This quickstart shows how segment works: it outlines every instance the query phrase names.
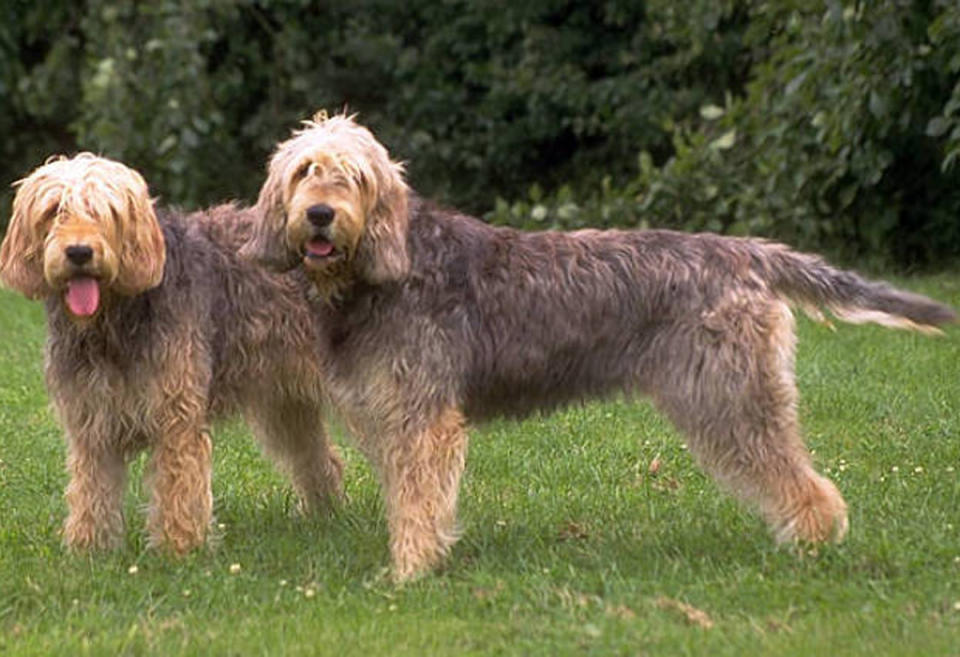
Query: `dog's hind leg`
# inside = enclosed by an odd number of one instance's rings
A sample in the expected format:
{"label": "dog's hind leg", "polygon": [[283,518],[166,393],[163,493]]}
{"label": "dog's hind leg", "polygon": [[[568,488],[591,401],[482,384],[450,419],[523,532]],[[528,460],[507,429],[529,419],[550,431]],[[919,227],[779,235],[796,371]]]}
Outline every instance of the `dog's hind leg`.
{"label": "dog's hind leg", "polygon": [[445,411],[427,428],[414,435],[400,435],[388,439],[374,459],[380,469],[386,504],[394,578],[399,582],[414,578],[439,563],[459,537],[456,519],[456,508],[461,476],[464,468],[468,441],[462,413],[452,408]]}
{"label": "dog's hind leg", "polygon": [[269,397],[250,405],[247,415],[248,421],[268,454],[290,478],[298,498],[300,510],[306,514],[328,510],[342,498],[342,462],[335,447],[326,434],[319,405],[305,400],[286,398],[273,399]]}
{"label": "dog's hind leg", "polygon": [[748,299],[705,315],[701,323],[676,332],[671,339],[670,354],[683,354],[684,364],[672,363],[657,375],[656,401],[687,435],[689,448],[704,469],[740,497],[757,506],[780,542],[840,540],[847,530],[847,506],[833,483],[815,472],[799,432],[793,364],[794,339],[792,314],[786,305],[769,299]]}

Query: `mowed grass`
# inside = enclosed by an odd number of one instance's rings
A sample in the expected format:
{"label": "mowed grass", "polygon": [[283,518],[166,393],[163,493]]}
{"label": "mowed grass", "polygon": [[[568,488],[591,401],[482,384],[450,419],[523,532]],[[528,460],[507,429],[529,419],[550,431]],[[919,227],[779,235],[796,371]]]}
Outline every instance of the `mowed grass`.
{"label": "mowed grass", "polygon": [[[297,518],[291,493],[238,422],[216,427],[214,487],[219,539],[217,546],[177,561],[146,549],[143,531],[142,459],[135,464],[127,503],[128,533],[122,551],[94,557],[68,555],[61,547],[59,531],[64,515],[64,446],[49,409],[42,379],[43,314],[40,305],[0,291],[0,654],[466,655],[470,654],[737,655],[960,655],[960,329],[953,327],[939,340],[872,327],[838,326],[837,332],[799,319],[798,377],[805,434],[819,467],[836,481],[850,504],[851,530],[847,542],[808,555],[774,547],[763,522],[723,494],[694,465],[679,436],[646,402],[603,402],[520,423],[497,422],[474,431],[460,504],[464,535],[443,571],[398,589],[386,580],[386,529],[376,481],[358,453],[345,444],[347,502],[334,518]],[[960,275],[904,279],[902,283],[960,307]]]}

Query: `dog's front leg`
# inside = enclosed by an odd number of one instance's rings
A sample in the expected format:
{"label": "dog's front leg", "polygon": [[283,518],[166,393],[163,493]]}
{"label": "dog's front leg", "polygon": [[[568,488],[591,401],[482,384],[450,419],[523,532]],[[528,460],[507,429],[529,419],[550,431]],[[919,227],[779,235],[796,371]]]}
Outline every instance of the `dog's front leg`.
{"label": "dog's front leg", "polygon": [[391,437],[383,447],[379,460],[386,505],[394,580],[400,582],[414,578],[438,564],[458,538],[456,507],[461,475],[465,465],[467,438],[462,415],[457,409],[447,409],[427,428],[412,435]]}
{"label": "dog's front leg", "polygon": [[165,398],[157,415],[157,435],[153,442],[147,475],[148,484],[152,491],[152,500],[148,513],[147,526],[151,545],[169,548],[179,555],[204,544],[212,519],[212,489],[211,485],[212,445],[205,415],[206,399],[187,387],[180,391]]}
{"label": "dog's front leg", "polygon": [[68,506],[68,515],[64,527],[64,540],[68,548],[76,550],[102,550],[116,548],[122,540],[124,528],[122,503],[126,480],[126,463],[117,443],[106,436],[89,433],[75,433],[67,429],[67,467],[70,479],[64,495]]}

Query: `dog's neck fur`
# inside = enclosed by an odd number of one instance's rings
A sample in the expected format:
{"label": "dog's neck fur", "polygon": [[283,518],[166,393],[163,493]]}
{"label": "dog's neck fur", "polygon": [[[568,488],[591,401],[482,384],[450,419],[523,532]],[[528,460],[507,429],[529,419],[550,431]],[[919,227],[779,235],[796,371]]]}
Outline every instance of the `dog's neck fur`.
{"label": "dog's neck fur", "polygon": [[343,305],[345,301],[356,295],[358,287],[361,283],[361,279],[344,263],[340,263],[335,272],[327,271],[320,273],[313,273],[305,270],[305,274],[311,283],[309,294],[312,301],[320,301],[330,306],[336,307]]}
{"label": "dog's neck fur", "polygon": [[53,294],[46,299],[46,310],[50,341],[61,340],[69,342],[76,347],[85,347],[92,352],[97,352],[101,357],[113,355],[120,359],[127,359],[138,335],[143,333],[150,325],[144,321],[151,314],[151,304],[149,292],[132,297],[122,297],[104,290],[99,311],[92,318],[78,318],[71,316],[66,308],[61,294]]}

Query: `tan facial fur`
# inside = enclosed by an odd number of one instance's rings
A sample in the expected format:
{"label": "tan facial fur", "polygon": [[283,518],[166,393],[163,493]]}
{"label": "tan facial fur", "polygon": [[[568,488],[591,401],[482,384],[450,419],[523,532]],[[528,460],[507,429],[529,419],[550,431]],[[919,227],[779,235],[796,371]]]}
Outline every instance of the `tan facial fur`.
{"label": "tan facial fur", "polygon": [[[52,159],[19,182],[9,229],[0,250],[0,280],[32,299],[62,292],[70,280],[81,276],[96,279],[103,290],[122,295],[133,295],[158,285],[162,277],[165,255],[163,238],[158,226],[146,184],[138,173],[122,164],[85,152],[73,158]],[[71,249],[89,249],[89,256],[84,258],[70,257]]]}
{"label": "tan facial fur", "polygon": [[[301,266],[305,268],[324,297],[334,297],[357,277],[378,283],[404,276],[410,265],[406,250],[407,192],[402,165],[391,160],[387,152],[368,130],[347,116],[318,114],[288,140],[279,144],[270,162],[267,179],[261,189],[257,207],[261,219],[253,237],[241,253],[263,264],[281,270]],[[311,257],[308,242],[318,237],[325,239],[336,248],[332,257]],[[309,218],[310,208],[322,205],[333,211],[329,225],[319,226]]]}
{"label": "tan facial fur", "polygon": [[333,219],[325,233],[339,254],[350,261],[355,257],[357,245],[365,228],[369,202],[365,197],[362,180],[357,172],[352,172],[333,156],[320,152],[298,164],[291,178],[289,196],[284,205],[287,209],[286,236],[289,247],[304,256],[304,264],[309,269],[324,270],[328,265],[305,256],[306,244],[319,230],[308,220],[307,213],[309,208],[322,204],[329,206],[333,211]]}

